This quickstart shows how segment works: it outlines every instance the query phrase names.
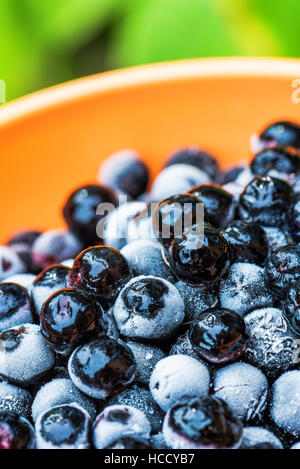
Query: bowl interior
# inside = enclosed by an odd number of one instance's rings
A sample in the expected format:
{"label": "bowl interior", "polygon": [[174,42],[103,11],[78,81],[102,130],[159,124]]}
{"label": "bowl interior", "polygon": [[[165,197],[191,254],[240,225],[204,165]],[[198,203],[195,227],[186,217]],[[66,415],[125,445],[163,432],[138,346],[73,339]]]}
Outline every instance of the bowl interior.
{"label": "bowl interior", "polygon": [[291,83],[300,76],[300,61],[241,59],[188,61],[141,67],[87,78],[37,93],[2,107],[0,111],[0,132],[2,221],[0,227],[1,242],[12,232],[20,228],[57,228],[63,224],[60,209],[67,195],[75,186],[96,180],[99,165],[110,153],[123,148],[133,148],[139,151],[150,167],[153,175],[160,169],[171,151],[189,144],[197,144],[215,154],[223,166],[249,159],[249,137],[268,122],[277,119],[300,120],[300,104],[293,103],[292,94],[296,92]]}

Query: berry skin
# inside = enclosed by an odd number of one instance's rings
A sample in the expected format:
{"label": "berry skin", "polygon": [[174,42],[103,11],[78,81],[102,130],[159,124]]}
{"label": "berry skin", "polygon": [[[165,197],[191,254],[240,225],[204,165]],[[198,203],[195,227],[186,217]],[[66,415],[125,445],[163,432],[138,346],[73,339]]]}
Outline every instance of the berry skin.
{"label": "berry skin", "polygon": [[166,167],[177,164],[185,164],[189,165],[194,166],[202,171],[206,172],[212,180],[216,180],[219,172],[219,168],[217,160],[212,156],[206,152],[196,147],[191,146],[181,150],[173,154],[169,159],[166,165]]}
{"label": "berry skin", "polygon": [[176,237],[181,236],[185,228],[193,225],[200,221],[196,218],[200,218],[202,214],[200,205],[201,201],[196,195],[188,194],[180,194],[163,200],[156,205],[152,217],[153,230],[156,237],[164,246],[168,247],[173,239]]}
{"label": "berry skin", "polygon": [[241,218],[248,221],[260,224],[264,226],[280,226],[284,223],[287,210],[288,210],[292,197],[292,188],[290,184],[280,179],[268,176],[256,176],[246,187],[240,197],[239,210],[239,214]]}
{"label": "berry skin", "polygon": [[96,215],[97,207],[101,204],[109,204],[112,209],[116,207],[117,203],[116,197],[112,190],[107,187],[98,185],[86,185],[78,188],[69,196],[63,208],[63,215],[70,230],[72,232],[79,238],[85,247],[88,247],[100,243],[101,239],[97,234],[97,225],[104,218],[105,214],[101,215]]}
{"label": "berry skin", "polygon": [[287,294],[283,301],[283,305],[286,318],[287,318],[290,325],[296,334],[300,335],[300,293],[299,284],[290,289]]}
{"label": "berry skin", "polygon": [[13,450],[35,449],[35,436],[33,427],[27,419],[12,412],[0,412],[0,449]]}
{"label": "berry skin", "polygon": [[71,288],[79,289],[97,298],[103,307],[107,308],[112,305],[120,290],[130,278],[130,270],[126,260],[116,249],[104,246],[98,246],[89,248],[80,253],[76,258],[69,274],[68,285]]}
{"label": "berry skin", "polygon": [[260,141],[264,146],[271,147],[278,145],[286,147],[291,147],[296,149],[300,149],[300,126],[295,123],[286,121],[279,121],[274,123],[273,123],[264,129],[260,135]]}
{"label": "berry skin", "polygon": [[127,194],[134,199],[135,199],[145,192],[147,188],[149,180],[149,172],[147,167],[136,152],[132,150],[122,150],[113,154],[105,160],[105,162],[101,165],[99,173],[99,182],[111,187],[117,191]]}
{"label": "berry skin", "polygon": [[98,399],[105,399],[121,392],[134,380],[136,367],[132,352],[126,344],[119,340],[115,340],[103,335],[96,339],[75,349],[69,360],[68,367],[70,376],[75,385],[83,392],[89,396]]}
{"label": "berry skin", "polygon": [[0,283],[0,332],[21,324],[33,322],[33,317],[30,298],[26,290],[26,289],[15,283]]}
{"label": "berry skin", "polygon": [[92,299],[79,291],[71,289],[63,289],[53,294],[43,305],[41,316],[41,333],[51,347],[58,353],[66,354],[81,343],[91,340],[99,331],[99,324],[102,314],[102,309],[100,305],[95,303]]}
{"label": "berry skin", "polygon": [[287,216],[287,227],[290,235],[295,242],[299,243],[300,241],[300,195],[296,197],[295,197],[290,205],[289,210]]}
{"label": "berry skin", "polygon": [[182,237],[174,239],[171,244],[168,257],[172,269],[177,278],[184,281],[189,284],[203,286],[211,284],[220,279],[227,269],[229,265],[229,260],[228,245],[223,235],[216,229],[212,225],[204,224],[204,240],[196,227],[192,227],[185,230]]}
{"label": "berry skin", "polygon": [[245,331],[245,323],[241,316],[233,311],[217,307],[208,310],[200,314],[196,320],[190,325],[189,338],[194,349],[201,359],[202,357],[209,362],[216,364],[224,363],[238,359],[244,352],[247,345],[248,337]]}
{"label": "berry skin", "polygon": [[42,234],[40,231],[32,230],[27,230],[25,231],[21,231],[16,233],[8,240],[7,244],[8,246],[16,244],[24,244],[30,247],[32,247],[33,244],[36,239]]}
{"label": "berry skin", "polygon": [[122,437],[121,437],[117,439],[108,445],[103,449],[129,450],[133,450],[132,449],[136,450],[151,449],[151,445],[149,441],[143,438],[130,435]]}
{"label": "berry skin", "polygon": [[3,281],[4,279],[17,274],[24,273],[26,270],[26,266],[16,252],[12,248],[5,246],[0,246],[0,281]]}
{"label": "berry skin", "polygon": [[212,225],[217,228],[225,226],[229,223],[234,219],[235,211],[235,205],[232,194],[226,191],[220,186],[212,184],[204,184],[195,187],[190,190],[190,193],[198,197],[204,205],[205,222],[212,224]]}
{"label": "berry skin", "polygon": [[67,288],[67,278],[71,268],[58,264],[47,268],[42,271],[35,279],[32,286],[31,293],[32,299],[35,307],[36,313],[40,316],[43,304],[51,295],[57,291],[62,289]]}
{"label": "berry skin", "polygon": [[289,178],[293,178],[299,173],[300,167],[300,159],[298,155],[290,152],[284,149],[278,148],[272,149],[266,149],[256,155],[253,159],[250,165],[253,175],[272,175],[276,176],[280,178],[281,176]]}
{"label": "berry skin", "polygon": [[253,263],[260,266],[264,264],[268,254],[268,241],[265,233],[262,227],[258,224],[241,220],[236,220],[229,224],[222,232],[229,246],[229,254],[231,263],[242,262]]}
{"label": "berry skin", "polygon": [[194,397],[190,396],[181,398],[174,406],[170,408],[165,417],[163,427],[163,435],[169,448],[178,449],[234,449],[239,447],[242,437],[242,424],[239,419],[235,416],[227,404],[221,399],[211,396]]}
{"label": "berry skin", "polygon": [[265,279],[267,284],[274,294],[280,297],[284,296],[289,289],[297,285],[300,280],[300,246],[294,246],[293,245],[280,247],[271,253],[268,258],[265,265]]}

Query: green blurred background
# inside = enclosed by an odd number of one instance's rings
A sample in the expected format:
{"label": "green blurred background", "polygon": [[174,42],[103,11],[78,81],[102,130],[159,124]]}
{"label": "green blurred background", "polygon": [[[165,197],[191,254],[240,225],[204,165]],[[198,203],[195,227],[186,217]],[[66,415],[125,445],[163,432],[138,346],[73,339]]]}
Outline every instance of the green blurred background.
{"label": "green blurred background", "polygon": [[0,78],[5,80],[7,89],[7,101],[44,87],[82,76],[120,67],[159,61],[187,58],[217,56],[277,56],[300,57],[300,0],[0,0]]}

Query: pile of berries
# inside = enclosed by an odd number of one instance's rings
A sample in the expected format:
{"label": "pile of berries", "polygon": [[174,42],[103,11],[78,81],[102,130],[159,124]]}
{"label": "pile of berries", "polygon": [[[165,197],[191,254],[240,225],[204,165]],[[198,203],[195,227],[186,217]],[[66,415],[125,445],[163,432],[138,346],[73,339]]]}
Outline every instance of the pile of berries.
{"label": "pile of berries", "polygon": [[288,122],[275,122],[251,139],[252,158],[249,164],[222,171],[214,157],[197,147],[188,147],[172,155],[149,189],[149,170],[135,151],[125,150],[110,156],[100,168],[98,184],[85,185],[76,189],[65,202],[63,212],[67,230],[28,231],[15,234],[0,251],[0,449],[108,449],[221,449],[275,449],[300,448],[300,125]]}

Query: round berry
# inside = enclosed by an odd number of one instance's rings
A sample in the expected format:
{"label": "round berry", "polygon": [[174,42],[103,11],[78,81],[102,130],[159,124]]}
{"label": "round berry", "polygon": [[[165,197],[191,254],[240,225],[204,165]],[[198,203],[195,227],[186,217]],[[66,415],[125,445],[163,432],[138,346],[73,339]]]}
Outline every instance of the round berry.
{"label": "round berry", "polygon": [[283,304],[285,311],[286,318],[288,319],[289,323],[293,330],[296,334],[300,335],[300,293],[299,284],[291,288],[288,292],[286,296],[283,301]]}
{"label": "round berry", "polygon": [[69,353],[72,349],[81,343],[89,341],[99,332],[102,309],[100,305],[95,303],[92,298],[74,289],[63,289],[53,294],[43,305],[41,316],[41,333],[51,347],[57,352],[65,354]]}
{"label": "round berry", "polygon": [[90,446],[89,438],[91,425],[89,416],[85,410],[76,404],[66,404],[50,408],[38,416],[35,426],[36,431],[37,445],[37,449],[88,449]]}
{"label": "round berry", "polygon": [[163,427],[163,435],[169,448],[178,449],[233,449],[240,447],[242,436],[242,424],[239,419],[235,416],[227,404],[219,398],[211,396],[193,397],[192,396],[182,398],[172,407],[168,411],[165,417]]}
{"label": "round berry", "polygon": [[128,436],[124,436],[117,439],[111,443],[107,445],[104,449],[125,450],[138,450],[151,449],[151,445],[149,441],[143,438],[129,435]]}
{"label": "round berry", "polygon": [[296,149],[300,149],[300,126],[295,123],[287,121],[278,121],[267,126],[261,133],[259,137],[262,144],[268,147],[270,147],[278,145],[286,147],[291,147]]}
{"label": "round berry", "polygon": [[295,370],[282,374],[275,382],[272,389],[272,398],[270,408],[270,415],[277,427],[278,427],[288,434],[298,437],[300,436],[300,370]]}
{"label": "round berry", "polygon": [[284,296],[287,291],[298,284],[300,280],[300,246],[290,246],[292,245],[279,248],[272,252],[271,253],[268,258],[265,265],[265,280],[270,289],[278,296]]}
{"label": "round berry", "polygon": [[51,295],[57,291],[62,289],[67,288],[67,281],[70,268],[57,264],[59,265],[54,265],[43,270],[35,279],[32,286],[31,293],[32,298],[35,308],[36,313],[40,316],[43,304]]}
{"label": "round berry", "polygon": [[68,286],[72,288],[79,289],[97,298],[105,309],[113,303],[119,292],[124,285],[129,280],[130,274],[129,267],[124,257],[116,249],[104,246],[98,246],[89,248],[80,253],[76,258],[69,274]]}
{"label": "round berry", "polygon": [[205,184],[194,187],[190,191],[190,193],[198,197],[204,204],[204,209],[205,221],[211,224],[217,228],[225,226],[233,220],[235,214],[235,210],[236,206],[232,194],[226,191],[220,186],[212,184]]}
{"label": "round berry", "polygon": [[116,301],[114,308],[114,317],[121,334],[127,337],[152,340],[167,337],[175,331],[184,320],[184,303],[177,289],[169,282],[161,278],[150,276],[140,276],[133,279],[123,288]]}
{"label": "round berry", "polygon": [[36,230],[24,230],[26,231],[21,231],[16,233],[12,236],[10,238],[7,243],[8,246],[16,244],[24,244],[30,247],[32,247],[32,246],[34,242],[41,234],[41,232]]}
{"label": "round berry", "polygon": [[217,307],[208,310],[200,314],[196,320],[190,325],[189,336],[192,345],[200,358],[203,358],[209,362],[216,364],[224,363],[238,359],[244,352],[247,345],[248,337],[245,331],[245,324],[243,318],[233,311]]}
{"label": "round berry", "polygon": [[192,321],[197,318],[200,313],[206,310],[215,306],[218,302],[218,289],[210,287],[206,288],[202,288],[198,286],[193,286],[186,283],[182,281],[176,281],[175,286],[184,300],[185,310],[185,316],[188,321]]}
{"label": "round berry", "polygon": [[26,271],[26,267],[24,263],[18,255],[12,248],[4,246],[0,246],[0,281],[2,281],[6,278],[14,275],[22,273]]}
{"label": "round berry", "polygon": [[152,218],[153,230],[156,237],[163,245],[168,246],[175,237],[181,236],[185,228],[186,228],[201,222],[202,220],[201,200],[196,195],[188,194],[181,194],[167,198],[157,204],[153,212]]}
{"label": "round berry", "polygon": [[13,412],[23,417],[30,418],[31,412],[32,396],[30,392],[20,387],[18,387],[8,382],[3,380],[0,384],[0,411],[3,412],[3,411],[7,412],[8,411]]}
{"label": "round berry", "polygon": [[26,289],[19,285],[14,283],[0,283],[0,332],[21,324],[33,322],[33,316],[30,298]]}
{"label": "round berry", "polygon": [[104,217],[106,213],[97,214],[97,209],[102,203],[105,207],[105,203],[110,210],[116,207],[117,203],[115,195],[108,187],[96,185],[86,185],[78,188],[69,196],[63,208],[63,215],[70,230],[72,232],[79,238],[85,247],[91,246],[101,241],[102,233],[100,233],[100,240],[97,232],[97,225]]}
{"label": "round berry", "polygon": [[144,387],[148,387],[149,382],[151,374],[157,362],[166,357],[161,349],[155,346],[134,341],[129,341],[125,343],[130,347],[136,363],[136,367],[135,382]]}
{"label": "round berry", "polygon": [[295,197],[291,203],[287,214],[287,227],[290,235],[295,242],[299,243],[300,241],[300,195],[296,197]]}
{"label": "round berry", "polygon": [[185,164],[193,166],[208,174],[211,179],[215,181],[218,176],[219,170],[218,162],[213,156],[206,152],[200,149],[195,146],[191,146],[178,151],[171,155],[166,165],[166,167],[177,164]]}
{"label": "round berry", "polygon": [[260,225],[242,220],[236,220],[229,224],[222,232],[228,244],[230,260],[232,263],[241,262],[253,263],[260,266],[264,264],[268,254],[268,241],[265,233],[263,229]]}
{"label": "round berry", "polygon": [[0,412],[0,449],[13,450],[35,449],[35,436],[33,427],[27,419],[12,412]]}
{"label": "round berry", "polygon": [[83,392],[91,397],[98,399],[105,399],[120,392],[128,386],[133,380],[135,376],[135,363],[132,352],[126,344],[119,340],[115,340],[103,335],[93,341],[79,347],[74,351],[69,360],[68,368],[70,376],[75,385]]}
{"label": "round berry", "polygon": [[285,220],[286,213],[292,198],[292,188],[290,184],[280,179],[268,176],[256,176],[246,187],[241,195],[239,205],[239,214],[242,219],[252,222],[260,224],[264,226],[279,226],[283,224]]}
{"label": "round berry", "polygon": [[241,449],[283,449],[283,446],[280,440],[270,431],[262,427],[245,427],[243,431],[243,438],[242,442]]}
{"label": "round berry", "polygon": [[98,178],[100,183],[102,183],[130,196],[135,199],[145,192],[147,188],[149,180],[149,172],[147,167],[136,152],[132,150],[126,150],[126,149],[117,152],[108,157],[102,165],[101,165]]}
{"label": "round berry", "polygon": [[171,242],[169,259],[171,267],[177,278],[193,285],[205,285],[210,284],[220,279],[227,269],[229,265],[229,260],[228,245],[224,237],[219,231],[209,224],[204,224],[202,237],[202,230],[198,226],[189,228],[185,230],[181,237],[175,239]]}
{"label": "round berry", "polygon": [[272,175],[276,177],[293,178],[299,173],[300,169],[300,159],[298,155],[290,152],[284,149],[278,148],[272,149],[266,149],[256,155],[251,162],[250,166],[253,174],[256,175]]}

